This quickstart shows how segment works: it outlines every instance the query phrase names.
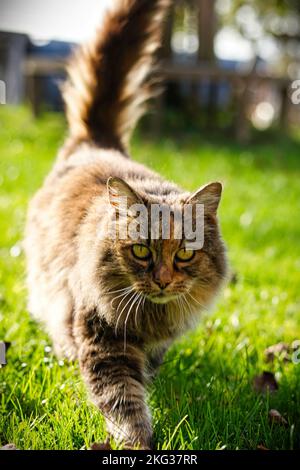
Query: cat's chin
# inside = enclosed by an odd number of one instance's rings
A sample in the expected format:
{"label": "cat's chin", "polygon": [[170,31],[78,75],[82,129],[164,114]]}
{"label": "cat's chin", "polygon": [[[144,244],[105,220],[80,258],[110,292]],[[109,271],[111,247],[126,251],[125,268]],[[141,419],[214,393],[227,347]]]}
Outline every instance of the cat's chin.
{"label": "cat's chin", "polygon": [[178,298],[178,295],[172,295],[160,294],[162,295],[153,296],[149,296],[148,298],[152,303],[159,304],[165,304],[175,300]]}

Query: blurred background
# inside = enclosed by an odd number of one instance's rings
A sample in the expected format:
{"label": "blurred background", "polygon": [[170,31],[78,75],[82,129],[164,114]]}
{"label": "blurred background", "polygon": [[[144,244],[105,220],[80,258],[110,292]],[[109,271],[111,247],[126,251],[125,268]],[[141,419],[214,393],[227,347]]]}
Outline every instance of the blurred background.
{"label": "blurred background", "polygon": [[[251,138],[251,128],[263,130],[276,126],[283,130],[295,127],[300,122],[300,106],[292,105],[293,81],[300,77],[300,1],[294,0],[175,0],[173,9],[165,25],[164,41],[159,72],[166,85],[165,93],[157,100],[153,107],[152,118],[147,120],[147,127],[158,133],[167,126],[175,129],[189,125],[198,129],[224,130],[240,141],[245,142]],[[6,84],[5,101],[9,104],[29,103],[33,113],[38,116],[43,110],[62,111],[62,102],[58,85],[64,78],[64,64],[75,45],[89,38],[95,29],[110,0],[72,0],[44,2],[37,0],[0,0],[0,80]],[[176,114],[176,109],[180,109],[180,118]]]}

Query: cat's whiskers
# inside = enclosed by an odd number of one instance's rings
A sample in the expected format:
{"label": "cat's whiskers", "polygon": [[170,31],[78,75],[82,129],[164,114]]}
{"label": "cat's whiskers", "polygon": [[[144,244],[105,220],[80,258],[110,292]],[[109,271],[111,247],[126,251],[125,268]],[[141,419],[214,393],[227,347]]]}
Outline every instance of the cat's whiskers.
{"label": "cat's whiskers", "polygon": [[[116,309],[116,312],[118,315],[119,311],[119,310],[122,306],[123,302],[130,294],[134,292],[133,289],[128,292],[124,294],[123,293],[123,298],[120,299],[122,300],[120,300],[118,305]],[[125,306],[126,307],[127,303]],[[130,298],[132,298],[131,296]],[[122,315],[122,312],[121,313]]]}
{"label": "cat's whiskers", "polygon": [[192,316],[192,311],[191,306],[187,299],[185,294],[183,294],[182,299],[183,297],[183,302],[184,300],[187,307],[187,313],[190,315],[188,316]]}
{"label": "cat's whiskers", "polygon": [[146,296],[144,296],[144,297],[142,308],[143,312],[144,310],[146,300]]}
{"label": "cat's whiskers", "polygon": [[187,293],[191,298],[194,302],[196,302],[199,306],[205,310],[208,310],[208,308],[203,304],[192,296],[188,290]]}
{"label": "cat's whiskers", "polygon": [[126,286],[128,287],[125,287],[118,289],[110,291],[111,290],[106,291],[107,294],[112,294],[117,293],[119,292],[129,290],[127,289],[131,288],[131,286]]}
{"label": "cat's whiskers", "polygon": [[190,309],[190,305],[184,293],[183,293],[181,298],[182,298],[183,303],[186,305],[187,311],[191,310]]}
{"label": "cat's whiskers", "polygon": [[126,334],[127,322],[129,318],[130,314],[131,311],[133,307],[140,297],[141,295],[138,291],[135,295],[135,296],[132,301],[132,303],[127,313],[126,318],[124,324],[124,353],[126,350]]}
{"label": "cat's whiskers", "polygon": [[127,287],[126,290],[117,296],[114,297],[111,302],[111,307],[113,307],[113,305],[114,301],[121,297],[125,297],[119,303],[117,310],[118,311],[120,305],[127,296],[134,290],[133,287]]}
{"label": "cat's whiskers", "polygon": [[143,298],[145,299],[144,295],[141,293],[140,292],[140,297],[135,310],[135,318],[134,316],[135,326],[138,331],[138,324],[137,320],[138,312],[140,306],[143,300]]}
{"label": "cat's whiskers", "polygon": [[176,297],[176,302],[178,311],[180,315],[181,318],[181,308],[179,300],[179,296],[177,299]]}
{"label": "cat's whiskers", "polygon": [[[129,298],[129,299],[124,306],[121,311],[119,315],[118,316],[117,321],[115,327],[115,333],[117,336],[118,324],[121,318],[122,314],[128,305],[133,299],[136,294],[136,293],[132,287],[132,291],[126,294],[126,297],[131,294],[132,294]],[[124,299],[123,298],[121,302],[123,302]],[[120,304],[119,305],[120,307]],[[118,309],[117,310],[118,312]]]}
{"label": "cat's whiskers", "polygon": [[179,309],[180,316],[180,320],[183,326],[184,322],[184,318],[187,312],[186,313],[186,308],[183,302],[183,300],[180,295],[177,299],[176,298]]}
{"label": "cat's whiskers", "polygon": [[186,313],[186,307],[183,302],[182,297],[178,297],[177,300],[177,304],[179,305],[180,309],[180,313],[184,312],[183,313],[184,316]]}

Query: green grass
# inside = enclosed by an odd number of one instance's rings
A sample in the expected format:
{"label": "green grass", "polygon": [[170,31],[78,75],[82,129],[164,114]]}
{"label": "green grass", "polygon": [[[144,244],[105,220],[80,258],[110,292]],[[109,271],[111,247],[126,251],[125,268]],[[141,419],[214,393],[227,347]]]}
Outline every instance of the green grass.
{"label": "green grass", "polygon": [[[300,183],[300,141],[272,135],[244,148],[225,141],[213,141],[187,133],[175,141],[166,137],[156,142],[135,136],[132,152],[135,158],[156,169],[164,175],[191,190],[210,180],[223,180],[225,187],[220,216],[232,268],[237,274],[237,282],[226,287],[210,314],[205,315],[198,329],[177,342],[168,354],[160,374],[151,389],[149,401],[152,409],[155,433],[159,449],[256,449],[259,444],[272,449],[300,449],[300,365],[277,361],[272,365],[264,363],[264,348],[280,341],[290,342],[300,338]],[[20,449],[73,449],[88,448],[91,443],[105,439],[102,416],[86,399],[86,393],[76,364],[69,365],[58,361],[49,350],[50,340],[27,313],[23,254],[19,254],[28,199],[39,186],[50,167],[66,129],[60,116],[47,115],[37,121],[33,120],[26,109],[0,107],[0,208],[1,214],[0,249],[0,339],[13,342],[8,353],[8,365],[0,371],[0,444],[14,442]],[[275,372],[279,382],[279,390],[273,394],[259,395],[252,388],[253,377],[264,370]],[[288,427],[269,423],[268,411],[272,408],[278,409],[288,422]]]}

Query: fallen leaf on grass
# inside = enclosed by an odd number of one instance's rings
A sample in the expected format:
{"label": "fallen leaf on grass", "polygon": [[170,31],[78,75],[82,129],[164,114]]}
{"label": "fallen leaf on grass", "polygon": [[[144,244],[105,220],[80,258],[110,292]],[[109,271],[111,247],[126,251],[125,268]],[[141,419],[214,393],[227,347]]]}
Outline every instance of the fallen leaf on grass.
{"label": "fallen leaf on grass", "polygon": [[15,444],[11,443],[10,443],[8,444],[7,444],[0,448],[0,450],[18,450]]}
{"label": "fallen leaf on grass", "polygon": [[262,450],[264,451],[271,450],[269,449],[263,445],[261,444],[260,443],[257,447],[257,450]]}
{"label": "fallen leaf on grass", "polygon": [[266,362],[272,362],[277,358],[286,362],[290,361],[291,360],[290,353],[292,348],[286,343],[281,342],[276,344],[275,344],[267,348],[264,352]]}
{"label": "fallen leaf on grass", "polygon": [[271,422],[271,423],[275,423],[287,426],[288,424],[287,420],[281,415],[279,411],[275,409],[271,409],[269,412],[269,418]]}
{"label": "fallen leaf on grass", "polygon": [[109,441],[105,441],[107,442],[100,443],[96,443],[96,442],[91,444],[90,450],[99,451],[113,450],[112,449],[110,445]]}
{"label": "fallen leaf on grass", "polygon": [[278,384],[273,373],[266,371],[263,372],[263,373],[255,377],[254,376],[253,385],[255,391],[261,393],[266,393],[267,391],[272,392],[276,391],[278,388]]}

